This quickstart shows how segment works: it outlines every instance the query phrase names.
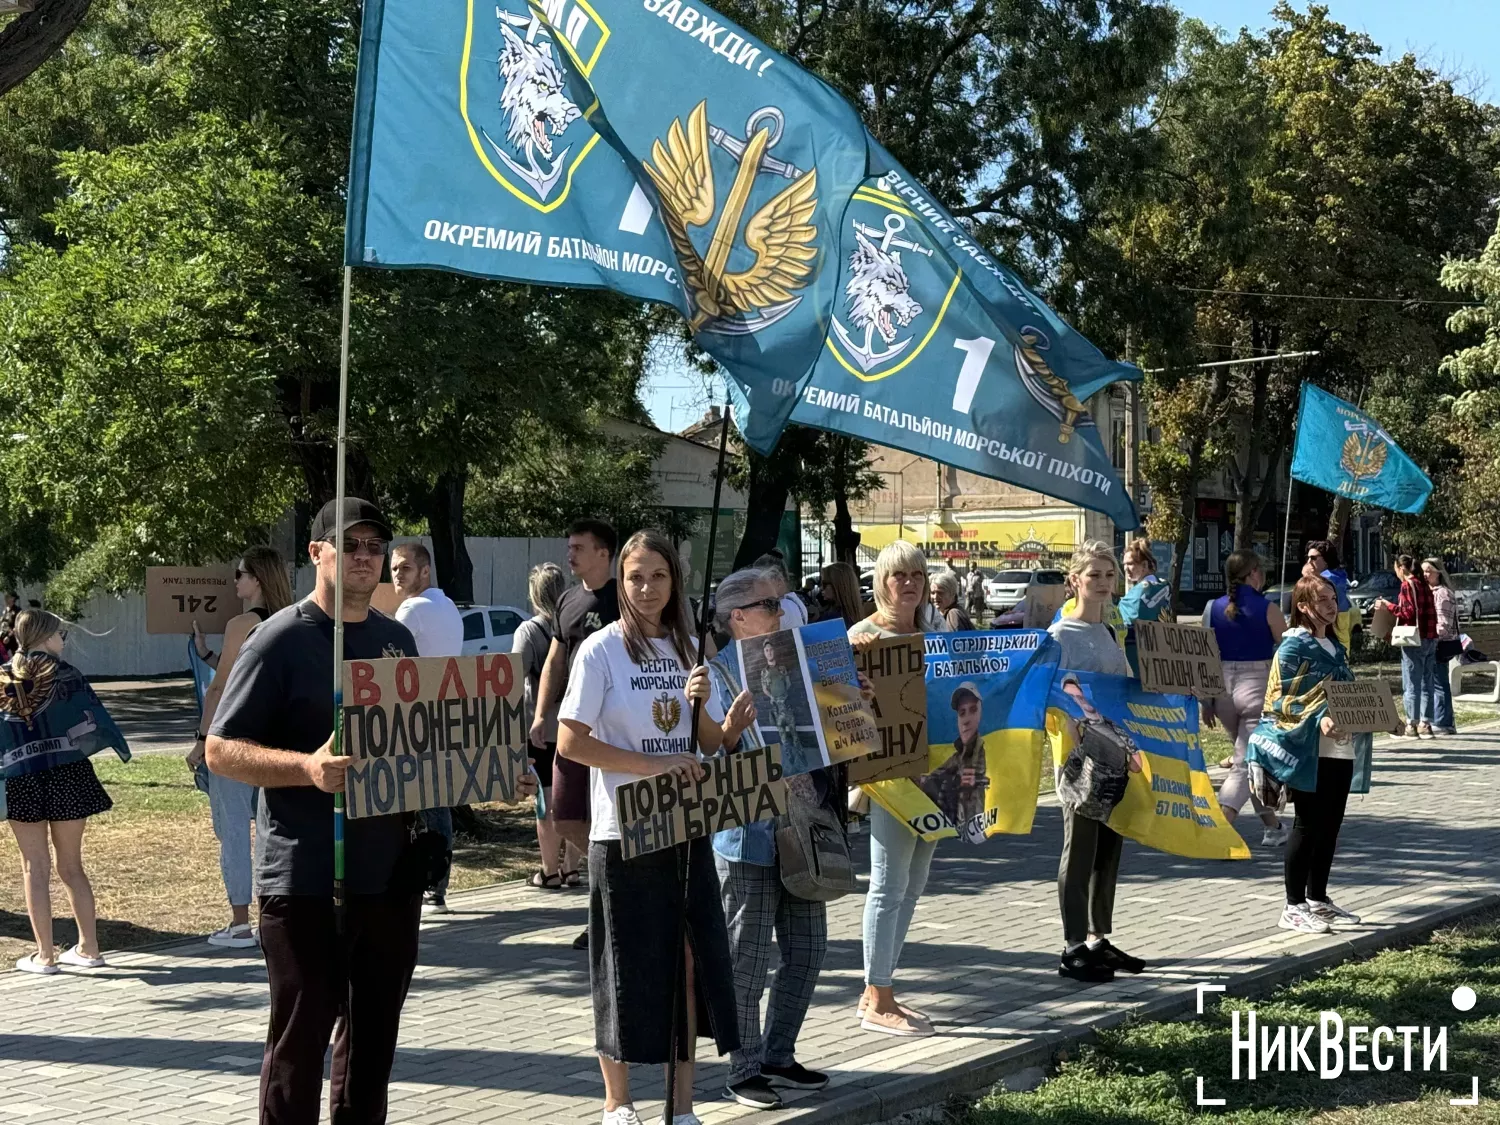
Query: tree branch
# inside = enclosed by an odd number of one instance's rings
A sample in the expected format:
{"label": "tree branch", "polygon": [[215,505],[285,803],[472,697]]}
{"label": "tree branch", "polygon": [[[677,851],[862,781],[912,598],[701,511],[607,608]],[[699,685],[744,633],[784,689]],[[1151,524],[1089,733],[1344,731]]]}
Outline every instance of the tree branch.
{"label": "tree branch", "polygon": [[19,84],[61,48],[67,38],[81,22],[89,10],[91,0],[36,0],[32,10],[21,12],[0,34],[0,97]]}

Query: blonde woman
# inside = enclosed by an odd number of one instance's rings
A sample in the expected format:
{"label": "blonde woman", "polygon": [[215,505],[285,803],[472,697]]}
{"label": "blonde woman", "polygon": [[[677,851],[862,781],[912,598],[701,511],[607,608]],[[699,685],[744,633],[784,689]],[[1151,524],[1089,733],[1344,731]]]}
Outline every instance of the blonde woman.
{"label": "blonde woman", "polygon": [[[1085,816],[1064,804],[1063,811],[1064,838],[1058,876],[1058,890],[1065,942],[1058,970],[1061,976],[1092,983],[1112,981],[1116,970],[1139,974],[1146,963],[1121,951],[1109,941],[1123,839],[1103,822]],[[1048,629],[1062,648],[1060,668],[1126,677],[1132,673],[1112,627],[1105,623],[1105,613],[1112,608],[1117,569],[1111,549],[1100,541],[1086,541],[1075,552],[1068,572],[1075,594],[1071,609]],[[1131,772],[1141,769],[1138,756],[1131,755]]]}
{"label": "blonde woman", "polygon": [[[204,694],[203,713],[194,744],[186,759],[194,771],[204,761],[206,732],[212,723],[231,670],[251,630],[293,602],[286,561],[277,550],[264,545],[248,548],[235,568],[235,591],[246,611],[226,624],[222,652],[216,656],[208,651],[194,621],[194,640],[200,657],[216,667],[214,679]],[[248,915],[253,889],[253,862],[250,823],[254,816],[255,788],[243,782],[210,773],[208,793],[214,833],[219,842],[221,875],[231,910],[230,924],[206,937],[209,945],[226,948],[250,948],[259,944]]]}
{"label": "blonde woman", "polygon": [[1437,619],[1437,637],[1434,672],[1432,680],[1433,716],[1432,729],[1436,735],[1456,735],[1449,665],[1450,661],[1463,651],[1459,633],[1456,598],[1442,560],[1431,556],[1421,563],[1422,576],[1432,591]]}
{"label": "blonde woman", "polygon": [[[925,1036],[935,1033],[931,1022],[919,1012],[899,1004],[894,995],[893,977],[917,902],[925,889],[936,844],[935,839],[925,839],[880,803],[872,802],[870,812],[871,842],[871,873],[864,914],[863,939],[866,988],[858,1009],[862,1029],[900,1036]],[[926,559],[917,546],[898,540],[884,547],[876,560],[874,580],[875,613],[848,629],[849,640],[857,647],[874,643],[876,639],[923,632],[923,610],[930,610]],[[936,631],[949,631],[939,617]]]}
{"label": "blonde woman", "polygon": [[[82,860],[82,840],[87,818],[113,808],[87,757],[108,745],[123,760],[130,759],[127,743],[78,669],[61,660],[67,633],[60,618],[43,610],[20,611],[15,620],[16,655],[0,671],[0,760],[5,778],[3,815],[8,818],[21,855],[27,908],[37,950],[17,962],[17,970],[44,975],[58,974],[60,966],[95,969],[105,965],[97,939],[94,896]],[[58,874],[65,887],[79,934],[79,942],[58,956],[54,946],[50,887],[53,862],[49,836]]]}

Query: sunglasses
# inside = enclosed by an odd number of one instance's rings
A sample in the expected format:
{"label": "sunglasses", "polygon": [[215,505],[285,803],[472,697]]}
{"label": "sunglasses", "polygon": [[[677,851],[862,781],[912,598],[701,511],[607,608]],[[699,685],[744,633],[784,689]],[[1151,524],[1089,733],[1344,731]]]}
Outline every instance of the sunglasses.
{"label": "sunglasses", "polygon": [[[361,537],[345,536],[342,542],[343,553],[347,555],[355,555],[362,552],[373,557],[384,557],[389,547],[389,542],[380,536],[368,537]],[[324,542],[333,543],[333,539],[325,539]]]}
{"label": "sunglasses", "polygon": [[741,610],[760,609],[768,613],[781,614],[781,603],[778,598],[769,597],[734,607]]}

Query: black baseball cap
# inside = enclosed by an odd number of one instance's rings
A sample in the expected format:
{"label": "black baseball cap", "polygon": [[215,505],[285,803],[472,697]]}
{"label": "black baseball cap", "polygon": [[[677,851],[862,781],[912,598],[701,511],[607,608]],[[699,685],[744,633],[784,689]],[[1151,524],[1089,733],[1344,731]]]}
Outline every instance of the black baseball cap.
{"label": "black baseball cap", "polygon": [[332,537],[362,523],[374,525],[388,540],[393,537],[391,525],[380,508],[370,501],[355,497],[346,497],[342,506],[342,518],[337,500],[332,500],[323,506],[313,519],[310,531],[310,541],[331,541]]}

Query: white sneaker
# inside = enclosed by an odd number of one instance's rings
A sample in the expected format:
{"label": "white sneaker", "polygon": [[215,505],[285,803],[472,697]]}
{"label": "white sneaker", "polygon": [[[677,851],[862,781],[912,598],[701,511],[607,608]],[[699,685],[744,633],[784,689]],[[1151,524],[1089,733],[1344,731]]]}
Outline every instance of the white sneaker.
{"label": "white sneaker", "polygon": [[206,940],[209,945],[225,948],[251,948],[258,945],[258,938],[251,926],[247,924],[232,924],[210,934]]}
{"label": "white sneaker", "polygon": [[1360,917],[1351,912],[1337,906],[1330,900],[1316,900],[1308,899],[1306,905],[1308,909],[1313,916],[1331,926],[1336,923],[1351,925],[1359,925],[1361,921]]}
{"label": "white sneaker", "polygon": [[1313,914],[1306,903],[1300,904],[1287,904],[1284,908],[1278,927],[1303,933],[1321,934],[1330,932],[1331,928],[1327,922]]}
{"label": "white sneaker", "polygon": [[602,1118],[602,1125],[643,1125],[632,1103],[617,1107],[615,1110],[605,1110]]}
{"label": "white sneaker", "polygon": [[1289,829],[1283,824],[1275,828],[1264,828],[1261,843],[1262,847],[1281,847],[1285,846],[1289,837]]}

